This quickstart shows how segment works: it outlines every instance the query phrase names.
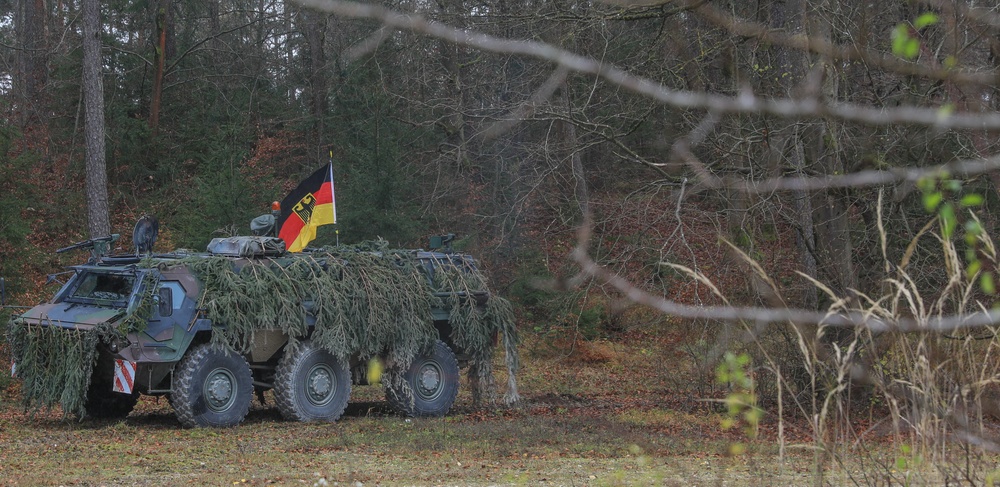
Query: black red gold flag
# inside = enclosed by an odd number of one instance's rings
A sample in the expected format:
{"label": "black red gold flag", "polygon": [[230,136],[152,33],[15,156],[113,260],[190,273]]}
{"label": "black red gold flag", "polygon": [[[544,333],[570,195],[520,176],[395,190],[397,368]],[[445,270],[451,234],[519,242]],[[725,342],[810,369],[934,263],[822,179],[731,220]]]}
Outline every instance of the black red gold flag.
{"label": "black red gold flag", "polygon": [[334,191],[333,166],[331,162],[318,170],[303,181],[281,201],[281,213],[277,223],[279,230],[278,236],[285,242],[288,251],[299,252],[316,238],[316,228],[323,225],[336,223],[336,209]]}

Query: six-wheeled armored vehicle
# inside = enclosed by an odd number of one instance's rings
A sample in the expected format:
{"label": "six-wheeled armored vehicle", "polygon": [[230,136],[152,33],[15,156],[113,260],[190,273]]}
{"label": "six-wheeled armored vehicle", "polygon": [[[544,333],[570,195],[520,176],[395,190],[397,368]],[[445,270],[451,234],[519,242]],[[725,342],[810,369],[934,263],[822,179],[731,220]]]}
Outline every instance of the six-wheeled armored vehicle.
{"label": "six-wheeled armored vehicle", "polygon": [[59,406],[78,417],[121,418],[129,414],[141,394],[167,397],[182,425],[226,427],[242,422],[256,393],[273,390],[274,401],[285,418],[301,421],[334,421],[345,411],[352,385],[380,381],[393,408],[409,416],[441,416],[450,410],[458,392],[460,367],[470,365],[470,383],[490,398],[492,353],[500,337],[505,343],[512,391],[515,362],[513,317],[508,302],[490,293],[471,256],[446,250],[391,250],[382,245],[312,249],[299,253],[287,253],[280,238],[257,236],[214,239],[205,252],[110,256],[105,253],[113,238],[90,240],[60,250],[86,248],[94,251],[88,263],[71,267],[70,277],[48,303],[36,306],[10,320],[7,333],[15,361],[12,371],[23,383],[22,392],[27,408]]}

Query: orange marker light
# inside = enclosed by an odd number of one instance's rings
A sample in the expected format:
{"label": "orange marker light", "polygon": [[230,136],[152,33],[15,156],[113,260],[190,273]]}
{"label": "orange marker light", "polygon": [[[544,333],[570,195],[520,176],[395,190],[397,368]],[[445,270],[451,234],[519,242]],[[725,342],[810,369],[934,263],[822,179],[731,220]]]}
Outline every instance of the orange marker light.
{"label": "orange marker light", "polygon": [[274,201],[271,205],[271,210],[274,211],[280,211],[280,204],[278,201]]}

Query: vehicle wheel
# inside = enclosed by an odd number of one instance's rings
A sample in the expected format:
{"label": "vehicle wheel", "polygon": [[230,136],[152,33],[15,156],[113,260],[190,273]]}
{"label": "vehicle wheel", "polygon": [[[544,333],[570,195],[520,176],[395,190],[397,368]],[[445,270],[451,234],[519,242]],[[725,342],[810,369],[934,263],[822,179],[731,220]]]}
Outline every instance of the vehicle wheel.
{"label": "vehicle wheel", "polygon": [[170,401],[180,422],[187,427],[229,427],[237,425],[244,419],[249,410],[253,393],[252,376],[248,363],[242,356],[219,347],[214,347],[209,344],[203,344],[192,348],[180,362],[175,373]]}
{"label": "vehicle wheel", "polygon": [[84,414],[86,418],[113,420],[123,419],[133,410],[138,401],[139,393],[135,390],[130,394],[125,394],[114,391],[112,382],[115,373],[114,358],[105,353],[101,353],[93,369],[84,404]]}
{"label": "vehicle wheel", "polygon": [[[428,352],[416,358],[405,372],[391,371],[388,377],[383,381],[387,400],[394,409],[407,416],[422,417],[437,417],[445,415],[454,403],[458,391],[459,379],[459,368],[455,355],[445,343],[439,340]],[[398,383],[401,378],[407,387]]]}
{"label": "vehicle wheel", "polygon": [[321,349],[311,341],[304,341],[283,357],[277,367],[273,389],[276,403],[282,415],[287,419],[299,421],[336,421],[344,412],[350,395],[351,381],[347,366],[326,350]]}
{"label": "vehicle wheel", "polygon": [[133,410],[139,399],[139,392],[134,390],[131,394],[115,392],[111,383],[104,381],[92,381],[88,389],[86,400],[84,405],[87,418],[122,420]]}

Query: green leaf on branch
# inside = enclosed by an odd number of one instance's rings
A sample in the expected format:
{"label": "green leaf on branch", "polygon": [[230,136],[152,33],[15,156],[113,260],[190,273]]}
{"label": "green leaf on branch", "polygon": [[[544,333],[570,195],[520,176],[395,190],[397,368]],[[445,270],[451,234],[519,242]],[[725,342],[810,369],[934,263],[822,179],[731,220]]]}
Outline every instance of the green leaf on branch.
{"label": "green leaf on branch", "polygon": [[917,183],[918,188],[924,193],[928,193],[934,190],[936,186],[936,179],[931,177],[923,177],[918,180]]}
{"label": "green leaf on branch", "polygon": [[[920,48],[920,43],[919,39],[911,35],[911,26],[905,22],[896,25],[891,34],[892,44],[892,50],[894,54],[905,59],[912,60],[918,56]],[[934,24],[938,22],[938,16],[930,11],[919,16],[913,23],[913,30],[917,31]]]}
{"label": "green leaf on branch", "polygon": [[982,228],[980,222],[977,220],[970,220],[965,223],[965,230],[967,234],[977,237],[982,234]]}
{"label": "green leaf on branch", "polygon": [[931,193],[925,193],[923,196],[923,203],[926,211],[931,212],[935,211],[939,206],[943,200],[943,194],[940,192],[933,192]]}
{"label": "green leaf on branch", "polygon": [[962,197],[960,204],[963,208],[967,208],[977,206],[981,206],[984,202],[984,198],[981,194],[973,193],[972,194],[968,194]]}
{"label": "green leaf on branch", "polygon": [[917,28],[917,30],[923,29],[925,27],[936,24],[938,20],[937,14],[933,12],[925,12],[913,22],[913,26]]}
{"label": "green leaf on branch", "polygon": [[995,294],[995,282],[993,276],[991,272],[984,272],[980,277],[980,286],[983,292],[991,295]]}
{"label": "green leaf on branch", "polygon": [[971,280],[981,269],[982,265],[979,260],[974,260],[967,265],[966,272],[966,277]]}
{"label": "green leaf on branch", "polygon": [[916,19],[914,23],[914,27],[918,30],[923,28],[934,24],[938,22],[938,16],[931,12],[926,12],[921,15]]}
{"label": "green leaf on branch", "polygon": [[942,237],[949,240],[953,235],[958,222],[953,206],[949,201],[940,206],[939,215],[941,219],[942,231]]}
{"label": "green leaf on branch", "polygon": [[892,33],[892,49],[894,54],[900,57],[911,60],[915,58],[919,52],[919,41],[910,36],[910,27],[905,23],[900,23],[894,29]]}

